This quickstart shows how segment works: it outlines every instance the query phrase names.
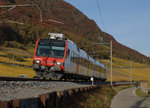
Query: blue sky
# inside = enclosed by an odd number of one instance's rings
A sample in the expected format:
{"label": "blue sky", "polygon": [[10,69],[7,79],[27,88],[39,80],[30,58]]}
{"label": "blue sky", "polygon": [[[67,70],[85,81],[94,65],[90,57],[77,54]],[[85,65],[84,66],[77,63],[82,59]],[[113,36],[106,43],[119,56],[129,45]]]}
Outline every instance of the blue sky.
{"label": "blue sky", "polygon": [[64,0],[66,1],[74,6],[81,11],[87,16],[95,21],[100,28],[102,30],[112,35],[116,40],[124,45],[125,45],[140,52],[150,57],[150,0],[99,0],[100,2],[100,7],[104,23],[105,27],[106,28],[103,27],[101,18],[100,17],[98,9],[96,2],[96,0]]}

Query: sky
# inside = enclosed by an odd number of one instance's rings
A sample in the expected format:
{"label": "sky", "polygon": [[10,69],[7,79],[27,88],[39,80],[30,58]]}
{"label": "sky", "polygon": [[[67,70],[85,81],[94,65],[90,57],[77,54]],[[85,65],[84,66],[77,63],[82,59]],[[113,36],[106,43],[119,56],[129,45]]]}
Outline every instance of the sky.
{"label": "sky", "polygon": [[[110,34],[119,42],[124,45],[136,50],[145,55],[150,57],[150,0],[98,0],[101,12],[102,19],[101,19],[98,8],[96,0],[64,0],[67,2],[71,4],[82,12],[89,18],[94,20],[100,28],[101,30]],[[102,20],[103,18],[103,22],[102,24]]]}

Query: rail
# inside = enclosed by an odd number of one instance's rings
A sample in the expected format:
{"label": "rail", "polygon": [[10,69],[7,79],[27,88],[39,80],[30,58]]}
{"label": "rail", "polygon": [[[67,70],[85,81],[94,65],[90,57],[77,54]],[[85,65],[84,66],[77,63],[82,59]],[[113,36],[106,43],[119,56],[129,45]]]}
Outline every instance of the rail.
{"label": "rail", "polygon": [[[88,92],[89,93],[93,91],[93,90],[100,89],[101,86],[109,85],[110,87],[110,82],[106,82],[102,83],[103,82],[99,83],[98,83],[93,86],[89,86],[74,88],[73,89],[69,89],[54,91],[44,94],[39,95],[39,96],[28,98],[18,99],[14,99],[6,101],[0,101],[0,108],[38,108],[38,107],[42,108],[57,107],[62,107],[60,106],[62,103],[66,103],[68,99],[70,99],[71,96],[76,96],[76,95],[84,92]],[[36,80],[40,81],[44,81],[41,79],[24,78],[12,78],[0,77],[1,82],[2,81],[7,79],[7,81],[36,81],[34,80],[38,81]],[[115,86],[120,85],[132,84],[129,82],[113,82],[114,87]]]}

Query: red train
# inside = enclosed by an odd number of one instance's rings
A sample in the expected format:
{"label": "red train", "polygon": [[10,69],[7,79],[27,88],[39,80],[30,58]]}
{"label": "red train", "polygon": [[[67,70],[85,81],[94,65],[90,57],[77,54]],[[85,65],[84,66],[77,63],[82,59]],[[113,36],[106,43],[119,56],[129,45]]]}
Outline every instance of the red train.
{"label": "red train", "polygon": [[65,40],[63,34],[51,33],[48,34],[48,39],[39,39],[36,44],[34,56],[33,61],[33,66],[32,66],[36,73],[37,77],[47,78],[47,77],[51,79],[55,78],[58,79],[65,79],[84,80],[90,80],[91,76],[92,78],[93,76],[94,80],[98,80],[105,81],[107,78],[107,67],[103,64],[93,59],[89,56],[88,56],[86,52],[85,52],[81,49],[79,49],[75,43],[69,40]]}

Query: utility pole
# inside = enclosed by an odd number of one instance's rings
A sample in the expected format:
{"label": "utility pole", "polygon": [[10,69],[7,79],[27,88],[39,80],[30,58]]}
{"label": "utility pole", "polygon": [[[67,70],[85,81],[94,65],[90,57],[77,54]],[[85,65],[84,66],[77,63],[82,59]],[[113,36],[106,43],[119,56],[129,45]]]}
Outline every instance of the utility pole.
{"label": "utility pole", "polygon": [[4,5],[0,6],[0,8],[9,8],[9,9],[1,13],[0,16],[12,10],[17,7],[30,7],[32,5],[30,4],[24,4],[22,5]]}
{"label": "utility pole", "polygon": [[9,9],[1,13],[0,16],[8,12],[17,7],[30,7],[35,6],[40,12],[40,21],[43,22],[43,20],[42,9],[36,4],[19,4],[21,5],[17,4],[19,5],[4,5],[0,6],[0,8],[9,8]]}
{"label": "utility pole", "polygon": [[130,61],[130,81],[132,84],[132,61]]}
{"label": "utility pole", "polygon": [[40,11],[40,21],[43,22],[43,19],[42,10],[37,4],[36,6]]}
{"label": "utility pole", "polygon": [[112,81],[112,41],[111,39],[110,46],[110,67],[111,79],[111,86],[113,86]]}
{"label": "utility pole", "polygon": [[[38,4],[16,4],[16,5],[2,5],[2,6],[0,5],[0,8],[10,8],[5,11],[4,12],[0,13],[0,16],[2,16],[4,14],[16,8],[16,7],[36,7],[40,11],[40,16],[39,17],[40,17],[40,20],[42,23],[43,21],[50,21],[50,22],[58,23],[58,24],[65,24],[63,22],[57,21],[52,19],[44,20],[44,18],[43,18],[42,8],[40,8],[40,6]],[[5,22],[16,23],[16,24],[24,24],[24,23],[20,23],[16,21],[10,21],[10,20],[9,21],[5,21]],[[2,21],[0,21],[0,23],[2,23]],[[4,22],[4,21],[3,22]]]}
{"label": "utility pole", "polygon": [[[110,52],[110,75],[111,77],[110,82],[111,86],[113,86],[112,79],[112,41],[111,39],[110,43],[93,43],[96,44],[101,44],[106,48],[110,50],[111,51],[107,51]],[[104,45],[107,45],[110,44],[110,47]]]}

